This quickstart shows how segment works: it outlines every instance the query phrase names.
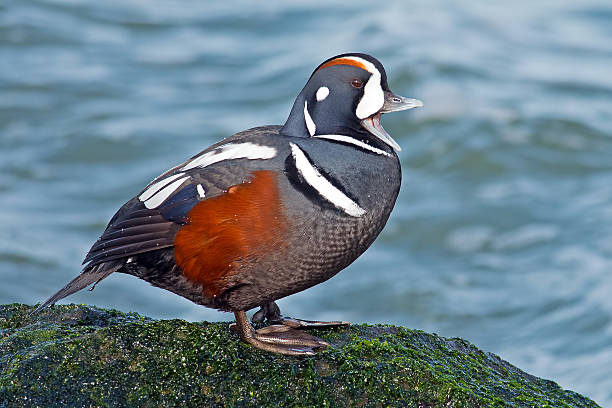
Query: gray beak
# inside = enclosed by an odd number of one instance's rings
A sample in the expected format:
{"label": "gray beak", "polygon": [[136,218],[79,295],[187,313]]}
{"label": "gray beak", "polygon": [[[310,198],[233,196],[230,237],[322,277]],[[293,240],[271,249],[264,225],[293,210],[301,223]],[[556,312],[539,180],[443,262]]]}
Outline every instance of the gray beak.
{"label": "gray beak", "polygon": [[417,99],[410,98],[406,98],[395,94],[391,92],[384,91],[385,99],[383,106],[380,113],[388,113],[397,111],[401,111],[424,106],[423,102]]}
{"label": "gray beak", "polygon": [[418,107],[424,107],[423,102],[417,99],[407,98],[393,94],[392,92],[385,91],[384,94],[385,98],[383,106],[379,112],[369,117],[362,120],[361,124],[366,130],[397,151],[401,151],[401,147],[397,144],[381,125],[380,120],[382,114],[398,111],[406,110]]}

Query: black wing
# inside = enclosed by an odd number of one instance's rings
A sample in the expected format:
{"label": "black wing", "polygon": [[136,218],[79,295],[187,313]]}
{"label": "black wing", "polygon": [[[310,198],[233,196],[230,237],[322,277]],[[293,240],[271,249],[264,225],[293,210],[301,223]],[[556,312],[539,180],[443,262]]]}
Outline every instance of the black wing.
{"label": "black wing", "polygon": [[[196,169],[186,176],[184,182],[176,187],[161,203],[153,208],[146,208],[147,200],[143,202],[140,198],[142,194],[128,201],[113,217],[102,235],[91,248],[83,262],[93,266],[100,263],[129,257],[141,253],[174,246],[174,238],[180,227],[187,222],[188,212],[199,202],[223,194],[230,186],[244,182],[249,176],[249,169],[244,166],[229,166],[221,164],[205,169]],[[174,188],[171,183],[181,179],[173,179],[171,174],[161,178],[171,180],[166,184],[162,184],[158,194],[167,186]]]}
{"label": "black wing", "polygon": [[[258,138],[278,134],[278,126],[257,128],[236,134],[212,146],[195,156],[185,163],[175,167],[151,182],[139,195],[126,203],[113,217],[102,235],[88,252],[83,263],[89,263],[89,267],[105,262],[125,258],[141,253],[173,246],[176,233],[187,221],[187,214],[198,202],[224,193],[230,186],[241,183],[249,178],[250,171],[262,166],[267,167],[263,160],[247,160],[241,156],[225,158],[203,166],[185,166],[194,160],[205,157],[224,145],[241,142],[245,138],[257,144]],[[271,147],[261,147],[266,150]]]}
{"label": "black wing", "polygon": [[112,218],[103,234],[90,249],[83,262],[91,266],[104,262],[127,257],[141,253],[173,246],[174,237],[180,226],[184,224],[189,210],[203,198],[198,195],[196,185],[188,184],[181,187],[156,208],[149,209],[136,197],[126,203]]}

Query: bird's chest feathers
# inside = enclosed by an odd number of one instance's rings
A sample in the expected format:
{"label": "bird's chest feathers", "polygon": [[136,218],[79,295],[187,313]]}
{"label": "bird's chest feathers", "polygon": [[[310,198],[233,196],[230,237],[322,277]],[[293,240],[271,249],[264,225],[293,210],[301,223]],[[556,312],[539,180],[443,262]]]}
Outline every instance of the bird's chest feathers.
{"label": "bird's chest feathers", "polygon": [[[392,206],[398,193],[401,180],[401,173],[399,161],[395,154],[387,156],[363,151],[337,143],[306,139],[305,141],[292,148],[294,169],[303,185],[307,187],[312,187],[319,196],[335,205],[348,215],[358,217],[362,216],[366,213],[380,211],[382,206],[388,205]],[[350,202],[354,202],[357,207],[353,206]],[[315,171],[316,177],[311,175]]]}

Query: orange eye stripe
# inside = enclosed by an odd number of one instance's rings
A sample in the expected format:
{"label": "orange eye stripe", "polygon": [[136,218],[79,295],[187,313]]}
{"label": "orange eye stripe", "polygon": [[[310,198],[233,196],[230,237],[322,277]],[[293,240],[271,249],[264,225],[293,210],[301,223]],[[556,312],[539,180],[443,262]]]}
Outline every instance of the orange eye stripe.
{"label": "orange eye stripe", "polygon": [[348,65],[357,67],[365,70],[369,72],[365,65],[355,60],[347,58],[337,58],[322,65],[317,71],[331,66],[338,65]]}

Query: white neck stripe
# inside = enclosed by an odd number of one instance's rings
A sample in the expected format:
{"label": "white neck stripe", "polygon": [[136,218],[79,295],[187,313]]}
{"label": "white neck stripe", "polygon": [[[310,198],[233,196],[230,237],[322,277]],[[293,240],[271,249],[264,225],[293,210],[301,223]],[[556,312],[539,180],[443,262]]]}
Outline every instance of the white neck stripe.
{"label": "white neck stripe", "polygon": [[365,214],[366,211],[337,188],[328,181],[312,164],[301,149],[295,143],[290,143],[292,153],[297,169],[306,182],[311,186],[325,199],[349,215],[355,217],[359,217]]}
{"label": "white neck stripe", "polygon": [[347,143],[352,144],[366,150],[373,152],[377,154],[382,155],[389,157],[392,157],[392,155],[385,151],[372,146],[352,137],[344,135],[330,134],[323,135],[316,135],[312,137],[325,139],[334,140]]}
{"label": "white neck stripe", "polygon": [[308,111],[307,105],[307,101],[305,101],[304,108],[304,113],[305,123],[310,136],[314,135],[316,131],[316,126],[313,120]]}

